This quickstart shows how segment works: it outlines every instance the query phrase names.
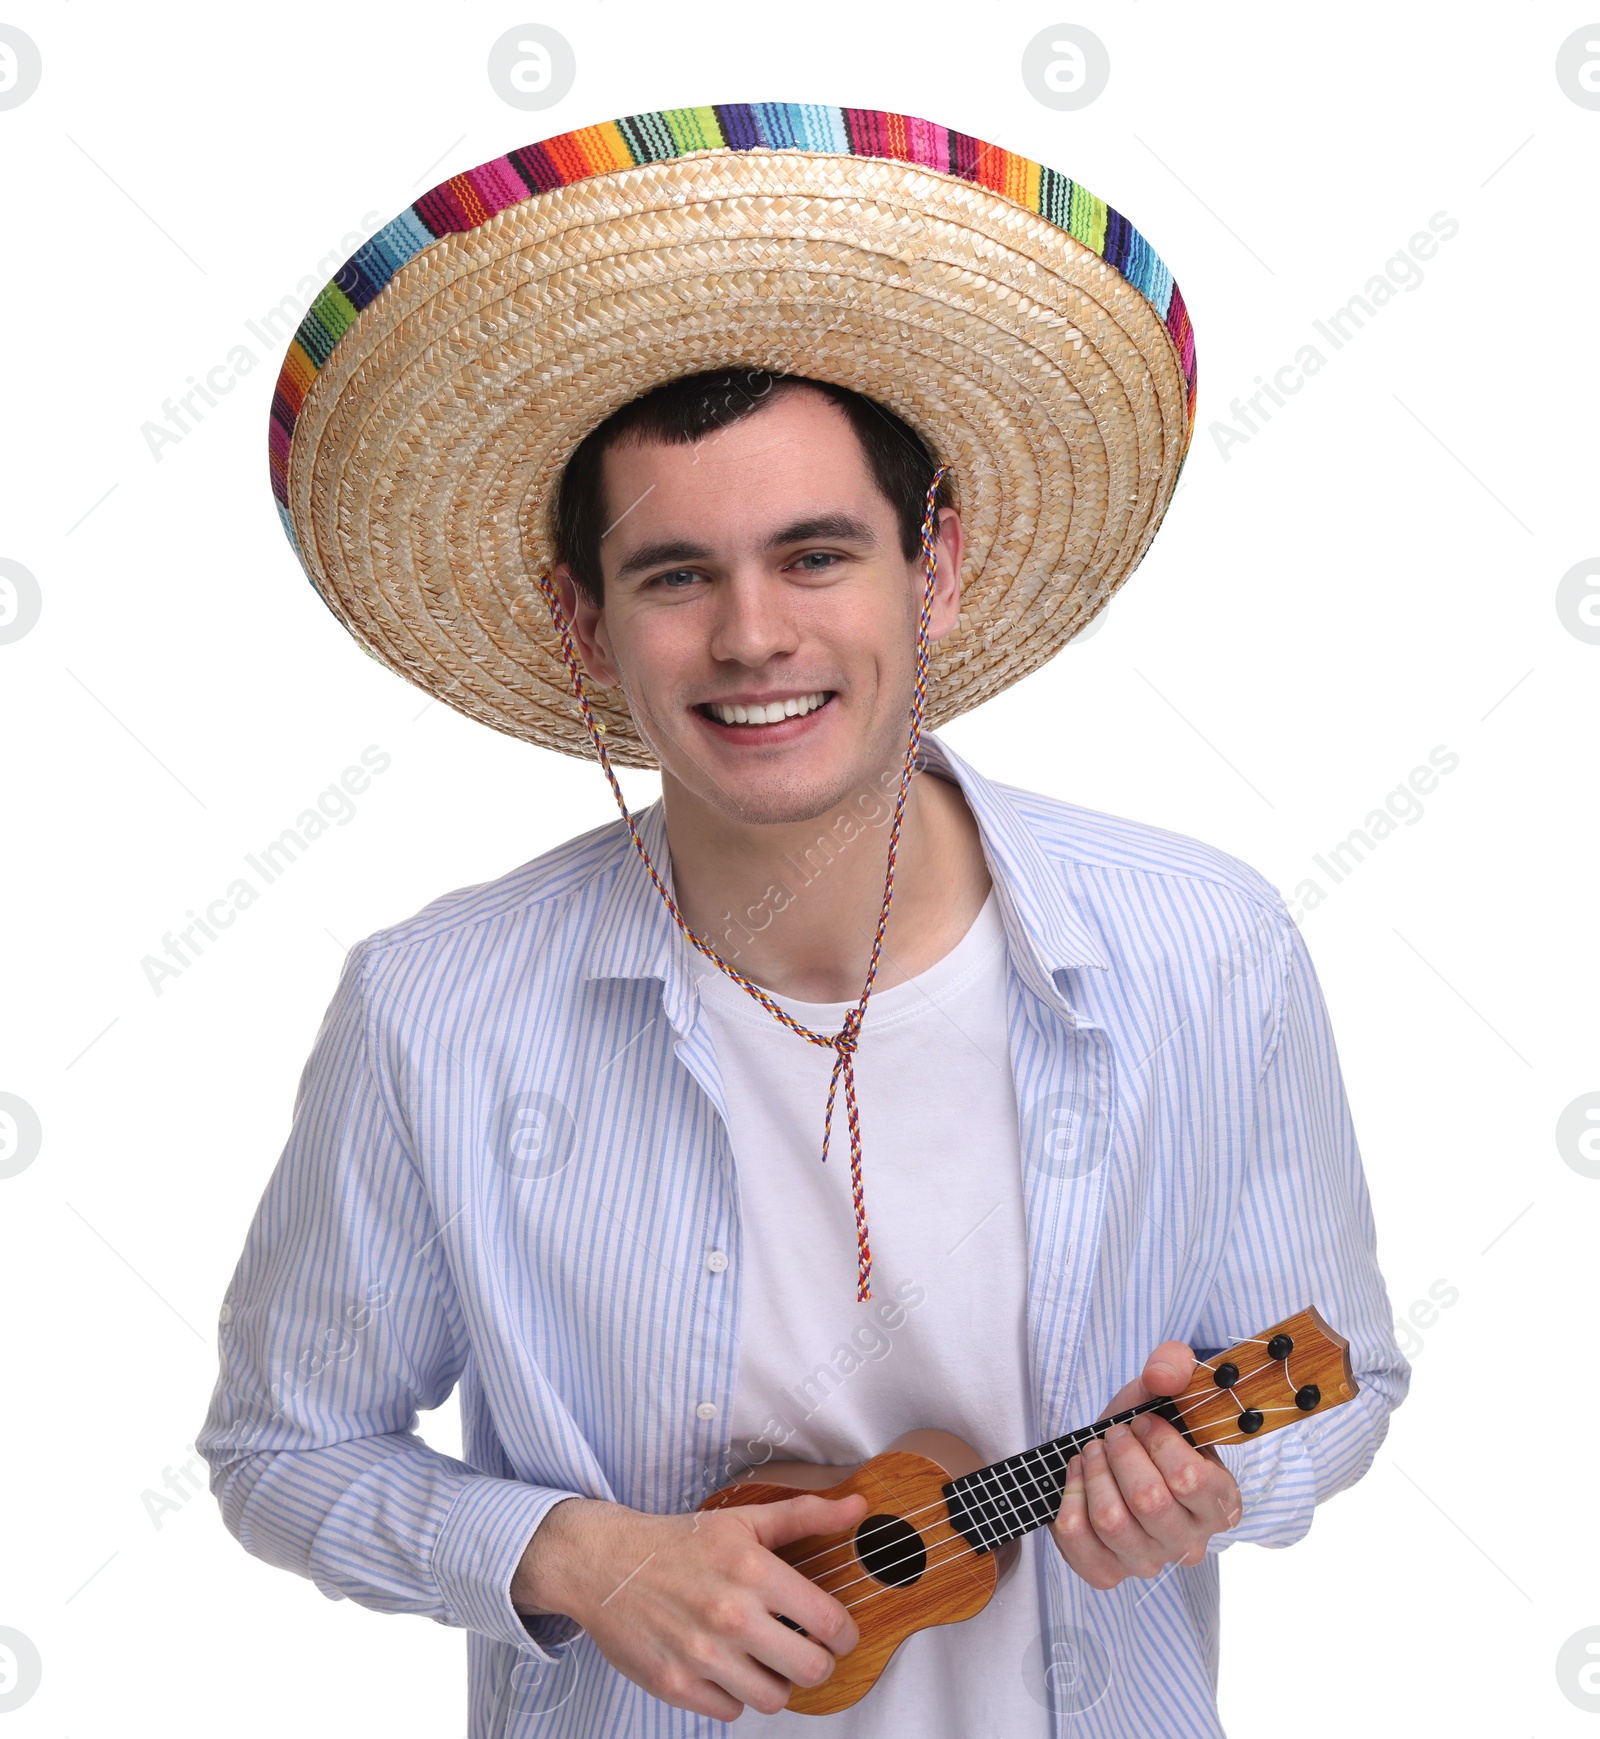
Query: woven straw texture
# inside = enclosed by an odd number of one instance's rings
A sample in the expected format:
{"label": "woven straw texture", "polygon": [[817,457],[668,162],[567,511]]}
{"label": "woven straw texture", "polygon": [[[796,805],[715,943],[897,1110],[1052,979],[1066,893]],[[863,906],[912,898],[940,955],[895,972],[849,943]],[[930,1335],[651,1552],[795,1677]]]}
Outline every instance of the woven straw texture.
{"label": "woven straw texture", "polygon": [[[599,167],[530,194],[525,162],[490,215],[462,205],[456,176],[375,237],[323,294],[290,349],[274,410],[273,469],[287,530],[317,591],[363,647],[425,691],[467,715],[522,739],[583,756],[591,750],[535,575],[553,564],[547,517],[561,468],[587,430],[653,384],[722,366],[809,375],[864,391],[905,417],[949,468],[968,537],[960,623],[934,654],[926,718],[934,728],[1034,671],[1095,615],[1142,558],[1171,498],[1193,429],[1194,354],[1182,297],[1142,238],[1099,201],[1088,234],[1136,259],[1142,290],[1094,247],[1040,212],[1042,170],[1006,152],[1001,188],[962,173],[856,149],[712,145],[621,167]],[[589,688],[617,764],[654,765],[633,729],[620,691]],[[454,226],[434,235],[418,221],[449,190]],[[387,271],[374,288],[372,262],[388,237]]]}

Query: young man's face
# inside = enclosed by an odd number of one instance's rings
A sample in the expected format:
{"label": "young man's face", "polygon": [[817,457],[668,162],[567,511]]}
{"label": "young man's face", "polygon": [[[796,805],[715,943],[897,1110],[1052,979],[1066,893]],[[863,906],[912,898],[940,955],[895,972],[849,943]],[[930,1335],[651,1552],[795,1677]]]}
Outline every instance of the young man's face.
{"label": "young man's face", "polygon": [[[906,742],[923,580],[921,558],[902,555],[894,510],[879,490],[843,411],[815,391],[794,387],[760,410],[693,445],[625,444],[604,455],[604,486],[610,530],[603,540],[604,605],[598,610],[574,595],[566,568],[557,569],[585,664],[594,679],[623,686],[634,721],[662,765],[663,775],[732,819],[749,823],[798,821],[823,813],[902,761]],[[940,511],[938,576],[930,627],[936,641],[957,621],[962,534],[957,515]],[[753,722],[782,707],[779,722]]]}

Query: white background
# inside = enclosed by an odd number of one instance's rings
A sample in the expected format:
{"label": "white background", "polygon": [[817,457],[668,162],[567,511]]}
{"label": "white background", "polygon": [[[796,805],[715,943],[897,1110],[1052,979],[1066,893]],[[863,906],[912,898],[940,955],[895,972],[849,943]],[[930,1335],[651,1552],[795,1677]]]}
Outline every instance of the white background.
{"label": "white background", "polygon": [[[1175,270],[1198,332],[1199,423],[1181,491],[1149,556],[1092,636],[945,735],[989,774],[1207,840],[1257,866],[1290,897],[1312,875],[1329,895],[1301,921],[1333,1014],[1397,1314],[1442,1280],[1460,1296],[1413,1334],[1415,1382],[1372,1471],[1288,1553],[1238,1547],[1225,1557],[1222,1700],[1229,1733],[1600,1733],[1558,1690],[1557,1649],[1600,1616],[1595,1560],[1593,1332],[1600,1183],[1562,1163],[1554,1128],[1564,1106],[1599,1087],[1593,938],[1597,647],[1563,627],[1556,583],[1596,549],[1595,197],[1600,118],[1558,87],[1556,49],[1593,15],[1565,6],[1075,4],[1072,8],[590,3],[337,6],[296,1],[265,8],[7,4],[44,57],[38,92],[0,117],[5,226],[1,556],[26,565],[44,594],[38,626],[0,651],[6,751],[8,957],[0,1082],[40,1116],[40,1157],[0,1186],[0,1303],[7,1329],[0,1617],[41,1651],[42,1688],[5,1723],[6,1739],[135,1732],[455,1737],[464,1727],[464,1639],[427,1621],[377,1616],[246,1556],[205,1492],[152,1520],[144,1495],[187,1460],[215,1378],[215,1311],[288,1124],[295,1084],[348,946],[450,888],[496,876],[612,813],[598,770],[502,738],[426,699],[360,653],[309,589],[279,529],[266,478],[267,406],[279,359],[245,331],[351,232],[373,229],[448,174],[567,128],[657,107],[735,100],[815,100],[920,113],[1061,168],[1128,214]],[[393,762],[330,832],[158,996],[140,966],[373,743]],[[1460,231],[1256,436],[1220,454],[1211,429],[1442,210]],[[572,93],[541,114],[507,107],[486,79],[489,44],[525,20],[558,28],[577,55]],[[1060,20],[1092,28],[1110,51],[1110,85],[1080,112],[1047,110],[1022,85],[1023,45]],[[1460,764],[1337,886],[1314,865],[1442,743]],[[259,365],[182,440],[151,455],[140,426],[243,340]],[[422,1421],[430,1442],[457,1447],[451,1407]]]}

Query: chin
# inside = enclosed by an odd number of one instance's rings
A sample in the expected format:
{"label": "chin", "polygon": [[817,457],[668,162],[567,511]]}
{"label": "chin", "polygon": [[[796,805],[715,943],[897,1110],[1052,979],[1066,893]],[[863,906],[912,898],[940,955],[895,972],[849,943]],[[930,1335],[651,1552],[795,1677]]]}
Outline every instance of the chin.
{"label": "chin", "polygon": [[801,823],[832,815],[847,802],[860,781],[842,778],[836,773],[831,778],[805,777],[797,772],[765,780],[746,778],[731,786],[706,788],[702,779],[692,785],[701,799],[733,820],[747,825],[780,826]]}

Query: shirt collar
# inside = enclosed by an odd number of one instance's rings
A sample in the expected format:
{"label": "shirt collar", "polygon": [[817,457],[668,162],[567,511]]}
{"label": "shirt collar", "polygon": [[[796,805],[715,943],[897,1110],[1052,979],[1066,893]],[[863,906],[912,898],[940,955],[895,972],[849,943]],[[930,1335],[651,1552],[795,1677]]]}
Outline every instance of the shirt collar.
{"label": "shirt collar", "polygon": [[944,774],[959,786],[978,825],[988,866],[999,896],[1011,941],[1025,941],[1046,977],[1058,971],[1089,967],[1109,971],[1110,964],[1091,925],[1069,897],[1062,867],[1047,856],[1016,800],[1026,794],[981,776],[935,735],[923,739],[921,761],[929,770]]}
{"label": "shirt collar", "polygon": [[[1108,970],[1110,964],[1090,924],[1068,896],[1062,868],[1047,857],[1015,800],[1021,793],[979,775],[936,736],[928,733],[922,740],[920,765],[957,783],[977,823],[1005,925],[1014,968],[1038,997],[1073,1015],[1053,975],[1083,967]],[[680,1032],[692,1025],[695,997],[690,948],[636,856],[631,841],[622,832],[618,848],[626,854],[601,901],[583,971],[584,979],[656,977],[663,982],[664,1012]],[[642,841],[667,887],[672,888],[663,809],[659,799],[635,816]]]}

